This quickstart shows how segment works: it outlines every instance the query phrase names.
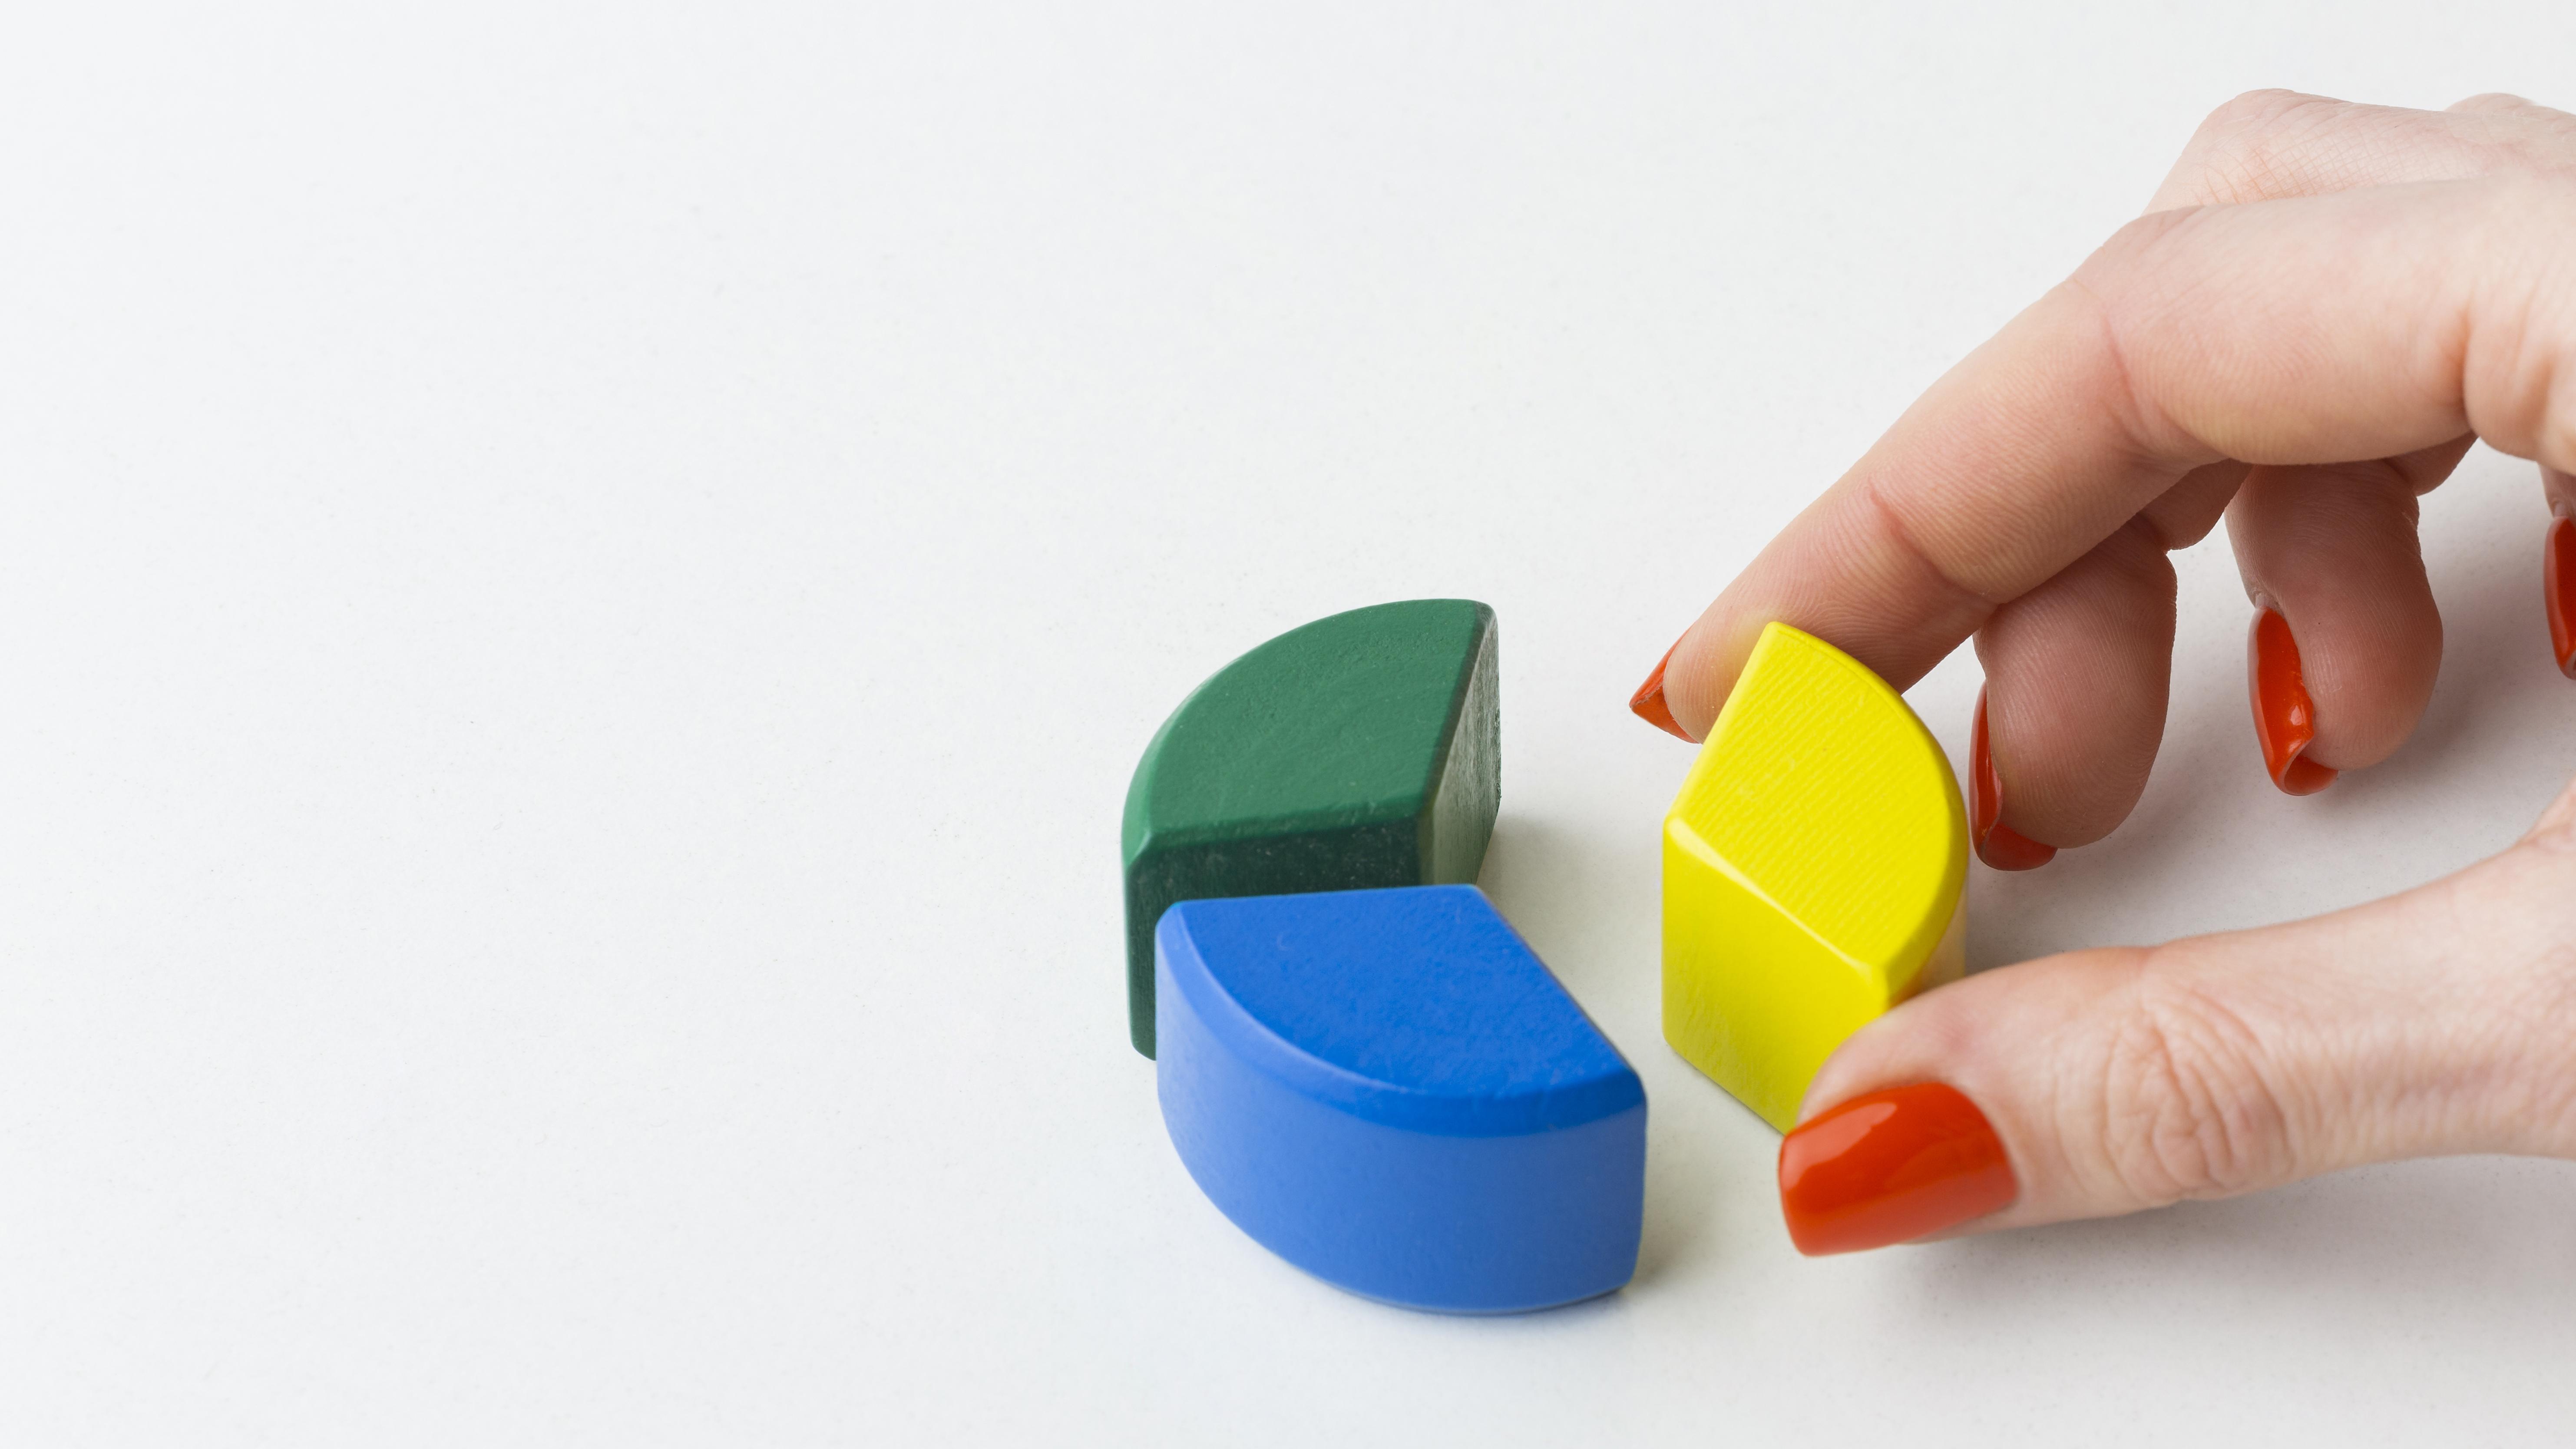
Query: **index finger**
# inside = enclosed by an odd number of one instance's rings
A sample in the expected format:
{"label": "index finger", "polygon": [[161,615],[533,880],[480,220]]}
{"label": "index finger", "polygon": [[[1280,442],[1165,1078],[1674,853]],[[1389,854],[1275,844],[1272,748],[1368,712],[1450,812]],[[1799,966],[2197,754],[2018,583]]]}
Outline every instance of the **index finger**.
{"label": "index finger", "polygon": [[1783,620],[1834,642],[1900,688],[1911,685],[2004,604],[2048,580],[2128,522],[2194,468],[2226,459],[2265,464],[2348,462],[2414,452],[2474,430],[2500,450],[2576,468],[2576,264],[2552,243],[2576,223],[2576,172],[2424,183],[2151,215],[2129,225],[2060,285],[1938,381],[1854,467],[1765,548],[1677,643],[1664,672],[1665,699],[1678,725],[1703,737],[1765,621]]}

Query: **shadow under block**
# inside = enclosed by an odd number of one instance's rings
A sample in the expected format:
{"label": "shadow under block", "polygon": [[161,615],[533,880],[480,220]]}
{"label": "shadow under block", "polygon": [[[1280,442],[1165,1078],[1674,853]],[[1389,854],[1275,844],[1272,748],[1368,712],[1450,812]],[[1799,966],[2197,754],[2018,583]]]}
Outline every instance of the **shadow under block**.
{"label": "shadow under block", "polygon": [[1663,1029],[1675,1050],[1775,1127],[1787,1131],[1821,1063],[1851,1033],[1914,993],[1959,977],[1964,966],[1963,905],[1968,839],[1960,792],[1946,756],[1897,692],[1856,660],[1801,631],[1774,622],[1766,628],[1666,817],[1664,831]]}
{"label": "shadow under block", "polygon": [[1456,1313],[1520,1312],[1588,1298],[1620,1288],[1634,1273],[1642,1219],[1646,1103],[1639,1077],[1476,887],[1424,887],[1182,902],[1163,915],[1157,933],[1158,1093],[1170,1138],[1199,1187],[1242,1230],[1299,1268],[1347,1290],[1402,1306]]}
{"label": "shadow under block", "polygon": [[1167,907],[1181,900],[1475,881],[1498,810],[1500,782],[1495,619],[1490,607],[1467,600],[1416,600],[1358,609],[1315,621],[1260,645],[1205,682],[1180,705],[1149,744],[1131,782],[1122,827],[1131,1037],[1138,1052],[1155,1056],[1154,927]]}

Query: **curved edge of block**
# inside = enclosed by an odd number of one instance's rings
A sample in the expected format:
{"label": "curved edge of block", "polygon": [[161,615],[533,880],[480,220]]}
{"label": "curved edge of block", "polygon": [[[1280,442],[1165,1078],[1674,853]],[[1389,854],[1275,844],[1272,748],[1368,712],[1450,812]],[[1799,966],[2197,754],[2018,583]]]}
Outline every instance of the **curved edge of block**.
{"label": "curved edge of block", "polygon": [[1311,1090],[1334,1083],[1310,1068],[1355,1077],[1309,1057],[1261,1050],[1245,1026],[1269,1036],[1219,989],[1179,921],[1177,907],[1157,930],[1158,1098],[1174,1149],[1203,1193],[1245,1233],[1299,1269],[1347,1291],[1394,1306],[1452,1314],[1510,1314],[1561,1306],[1614,1292],[1633,1278],[1642,1233],[1647,1104],[1640,1078],[1604,1035],[1601,1039],[1620,1063],[1603,1090],[1585,1096],[1586,1115],[1558,1112],[1554,1124],[1517,1132],[1457,1134],[1393,1122]]}
{"label": "curved edge of block", "polygon": [[[1970,846],[1966,803],[1948,754],[1899,691],[1867,666],[1829,642],[1790,625],[1775,621],[1766,624],[1746,667],[1747,674],[1764,652],[1788,647],[1807,653],[1851,679],[1918,752],[1922,770],[1940,793],[1943,802],[1941,838],[1927,853],[1938,851],[1939,867],[1936,881],[1908,935],[1885,964],[1867,967],[1873,974],[1883,971],[1891,1000],[1900,1000],[1931,983],[1924,979],[1964,907]],[[1723,861],[1723,855],[1699,837],[1681,809],[1697,785],[1698,761],[1663,819],[1666,834],[1678,837],[1686,850],[1704,861]],[[1700,754],[1706,760],[1726,722],[1723,710]],[[1729,866],[1724,868],[1742,885],[1769,898],[1761,887]],[[1836,956],[1852,959],[1839,943],[1817,939]]]}
{"label": "curved edge of block", "polygon": [[[1472,612],[1472,640],[1448,686],[1449,706],[1429,784],[1436,785],[1448,766],[1481,665],[1489,676],[1499,631],[1494,610],[1480,601],[1455,598],[1425,598],[1393,601],[1338,612],[1282,632],[1244,652],[1207,677],[1178,704],[1150,740],[1131,775],[1122,810],[1122,861],[1131,862],[1153,846],[1190,843],[1188,831],[1176,833],[1152,820],[1152,791],[1159,760],[1192,732],[1198,710],[1236,675],[1265,666],[1273,656],[1320,632],[1355,628],[1371,617],[1396,611],[1462,607]],[[1309,819],[1309,812],[1295,812],[1264,823],[1284,825]]]}
{"label": "curved edge of block", "polygon": [[[1472,610],[1473,638],[1449,687],[1449,709],[1423,796],[1409,823],[1414,860],[1400,870],[1380,859],[1386,848],[1374,844],[1361,853],[1377,863],[1315,888],[1328,889],[1454,881],[1473,882],[1499,809],[1498,621],[1490,605],[1470,599],[1429,598],[1391,601],[1328,615],[1272,637],[1230,661],[1194,688],[1159,726],[1132,771],[1121,815],[1121,868],[1127,943],[1127,978],[1131,1045],[1149,1060],[1155,1056],[1153,934],[1162,912],[1181,898],[1140,878],[1140,867],[1156,849],[1187,848],[1193,841],[1158,829],[1152,817],[1154,780],[1162,757],[1192,727],[1194,710],[1239,671],[1259,667],[1266,656],[1318,630],[1352,627],[1364,617],[1392,610],[1458,605]],[[1335,821],[1320,812],[1275,820],[1282,829],[1326,830],[1336,825],[1372,841],[1393,828],[1393,822]],[[1461,740],[1479,709],[1480,692],[1485,711],[1497,715],[1493,736],[1462,755]]]}
{"label": "curved edge of block", "polygon": [[[1239,1060],[1304,1097],[1390,1127],[1445,1136],[1496,1137],[1555,1130],[1612,1115],[1645,1102],[1641,1077],[1559,982],[1552,987],[1582,1018],[1618,1067],[1591,1077],[1535,1090],[1477,1098],[1472,1102],[1376,1080],[1315,1056],[1259,1020],[1216,979],[1188,936],[1185,915],[1192,902],[1179,902],[1165,912],[1156,932],[1158,1002],[1164,989],[1180,990],[1200,1028]],[[1465,892],[1491,910],[1481,890],[1471,884],[1406,888],[1417,892]],[[1528,945],[1505,920],[1501,923],[1525,952]]]}
{"label": "curved edge of block", "polygon": [[[1663,819],[1663,1030],[1675,1051],[1777,1130],[1789,1130],[1818,1069],[1851,1033],[1909,997],[1958,977],[1964,966],[1968,840],[1965,804],[1947,754],[1899,692],[1851,656],[1805,632],[1775,622],[1766,627],[1745,673],[1770,663],[1790,695],[1739,688]],[[1704,835],[1690,812],[1745,808],[1750,796],[1729,807],[1717,753],[1738,709],[1782,708],[1739,762],[1754,769],[1769,765],[1766,749],[1792,738],[1810,769],[1835,759],[1838,748],[1799,731],[1813,722],[1850,721],[1856,739],[1893,768],[1884,786],[1908,792],[1894,851],[1850,856],[1891,911],[1852,935],[1792,902],[1817,896],[1800,882],[1757,878],[1728,849],[1740,824],[1714,825],[1716,836]],[[1814,859],[1842,859],[1831,833],[1874,828],[1837,810],[1830,815],[1770,814],[1744,818],[1800,822],[1788,842]],[[1757,859],[1779,860],[1776,837],[1758,837]],[[1875,783],[1858,800],[1883,800]]]}

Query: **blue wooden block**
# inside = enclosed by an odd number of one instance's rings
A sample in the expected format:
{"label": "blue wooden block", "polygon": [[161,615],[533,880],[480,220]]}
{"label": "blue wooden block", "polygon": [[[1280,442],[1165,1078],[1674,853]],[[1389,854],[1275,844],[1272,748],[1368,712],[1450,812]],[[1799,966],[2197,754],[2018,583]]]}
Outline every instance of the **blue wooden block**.
{"label": "blue wooden block", "polygon": [[1418,887],[1184,901],[1165,911],[1156,930],[1158,1091],[1168,1131],[1188,1170],[1215,1204],[1256,1240],[1317,1277],[1377,1300],[1450,1313],[1501,1313],[1548,1307],[1616,1290],[1633,1276],[1642,1219],[1646,1103],[1639,1077],[1475,887]]}

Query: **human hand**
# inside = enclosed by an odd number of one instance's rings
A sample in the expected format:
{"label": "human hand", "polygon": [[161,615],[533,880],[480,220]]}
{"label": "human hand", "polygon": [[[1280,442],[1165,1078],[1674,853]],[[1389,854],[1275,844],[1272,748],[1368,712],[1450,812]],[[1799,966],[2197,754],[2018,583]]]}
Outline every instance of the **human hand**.
{"label": "human hand", "polygon": [[[2146,214],[1931,388],[1850,471],[1774,540],[1679,640],[1633,704],[1686,739],[1705,734],[1764,622],[1778,618],[1830,640],[1903,689],[1972,634],[1988,677],[1972,733],[1971,832],[1990,866],[2026,869],[2108,834],[2137,803],[2162,734],[2176,581],[2165,553],[2203,538],[2222,515],[2256,612],[2248,666],[2258,737],[2275,784],[2305,794],[2395,751],[2430,699],[2442,637],[2415,536],[2416,498],[2444,480],[2474,439],[2540,463],[2550,505],[2547,603],[2560,667],[2576,675],[2576,219],[2576,118],[2502,96],[2421,113],[2266,92],[2233,101],[2205,122]],[[1782,1152],[1783,1205],[1800,1246],[1811,1253],[2105,1214],[2256,1189],[2363,1162],[2450,1152],[2576,1153],[2576,787],[2518,845],[2470,870],[2382,902],[2305,922],[2136,950],[2076,952],[1986,973],[1913,1000],[1853,1037],[1824,1067]]]}

